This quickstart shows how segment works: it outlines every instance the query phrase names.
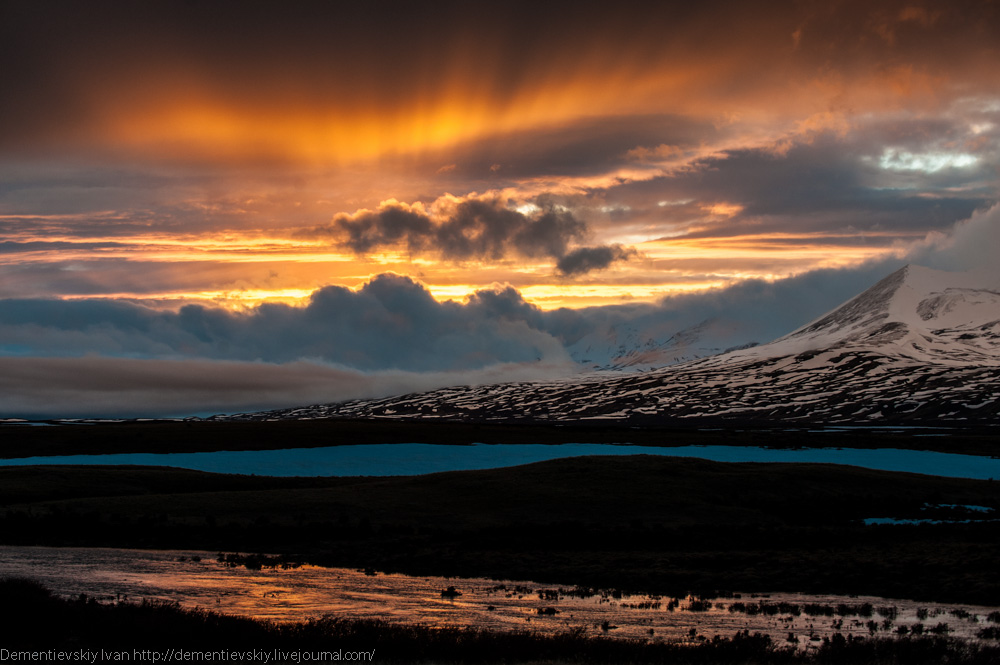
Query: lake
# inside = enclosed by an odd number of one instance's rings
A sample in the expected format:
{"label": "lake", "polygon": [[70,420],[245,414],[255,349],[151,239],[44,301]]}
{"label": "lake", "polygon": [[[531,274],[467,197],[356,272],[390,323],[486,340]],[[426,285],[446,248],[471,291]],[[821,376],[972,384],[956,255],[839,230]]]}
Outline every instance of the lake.
{"label": "lake", "polygon": [[400,443],[332,446],[313,448],[289,448],[277,450],[152,454],[142,453],[32,457],[0,460],[0,465],[72,464],[137,465],[169,466],[210,472],[280,476],[379,476],[416,475],[446,471],[491,469],[584,455],[626,455],[645,454],[699,458],[723,462],[775,462],[844,464],[879,470],[908,472],[960,478],[981,479],[1000,478],[1000,459],[929,451],[834,448],[790,449],[732,446],[695,446],[659,447],[618,444],[498,444],[440,445],[421,443]]}

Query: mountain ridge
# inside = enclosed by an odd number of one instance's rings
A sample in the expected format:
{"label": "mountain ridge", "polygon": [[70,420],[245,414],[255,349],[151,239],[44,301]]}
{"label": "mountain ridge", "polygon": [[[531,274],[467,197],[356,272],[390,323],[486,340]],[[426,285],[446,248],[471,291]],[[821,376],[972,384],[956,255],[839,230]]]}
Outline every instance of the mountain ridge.
{"label": "mountain ridge", "polygon": [[419,394],[232,416],[237,419],[265,419],[329,417],[554,422],[601,420],[637,424],[677,421],[717,421],[854,425],[997,424],[1000,420],[1000,293],[974,275],[939,271],[907,265],[820,318],[770,343],[641,372],[599,372],[560,380],[446,388]]}

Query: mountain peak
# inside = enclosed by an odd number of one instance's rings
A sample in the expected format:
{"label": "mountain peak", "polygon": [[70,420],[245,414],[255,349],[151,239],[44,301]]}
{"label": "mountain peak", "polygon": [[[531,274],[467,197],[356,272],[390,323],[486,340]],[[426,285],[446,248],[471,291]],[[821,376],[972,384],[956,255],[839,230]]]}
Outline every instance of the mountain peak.
{"label": "mountain peak", "polygon": [[812,323],[788,335],[785,339],[798,336],[805,336],[820,332],[833,333],[869,326],[888,319],[891,302],[901,287],[905,284],[913,266],[907,265],[888,276],[846,303]]}
{"label": "mountain peak", "polygon": [[1000,293],[990,288],[980,276],[970,273],[947,272],[916,265],[907,265],[894,272],[854,298],[811,323],[769,344],[751,351],[754,355],[771,357],[796,354],[820,349],[877,348],[883,352],[934,361],[983,353],[990,364],[996,364],[1000,345]]}

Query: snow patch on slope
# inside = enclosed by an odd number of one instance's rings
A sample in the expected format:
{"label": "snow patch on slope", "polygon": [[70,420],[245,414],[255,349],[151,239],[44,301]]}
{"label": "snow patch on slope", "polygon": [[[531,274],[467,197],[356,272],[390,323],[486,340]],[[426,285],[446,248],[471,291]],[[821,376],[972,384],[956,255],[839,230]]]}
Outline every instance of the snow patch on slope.
{"label": "snow patch on slope", "polygon": [[819,350],[843,349],[876,350],[882,353],[932,362],[980,362],[1000,366],[1000,288],[990,288],[979,283],[980,277],[971,273],[952,273],[916,266],[907,266],[892,274],[850,301],[813,322],[769,344],[729,355],[731,360],[799,355]]}

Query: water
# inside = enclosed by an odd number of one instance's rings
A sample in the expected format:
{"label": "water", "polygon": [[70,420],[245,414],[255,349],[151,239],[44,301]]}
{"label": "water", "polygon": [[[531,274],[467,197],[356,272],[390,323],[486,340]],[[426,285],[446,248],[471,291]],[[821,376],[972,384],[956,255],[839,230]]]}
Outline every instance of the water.
{"label": "water", "polygon": [[[307,566],[287,570],[232,568],[221,564],[214,553],[190,551],[156,551],[98,548],[61,548],[0,546],[0,576],[34,577],[59,595],[76,596],[82,593],[106,601],[155,599],[179,602],[182,606],[280,621],[298,621],[330,614],[343,617],[372,618],[430,626],[471,626],[501,630],[529,630],[550,635],[578,627],[593,635],[692,641],[690,630],[709,638],[717,634],[728,637],[741,630],[766,632],[781,644],[793,633],[803,649],[834,633],[869,635],[868,621],[877,621],[879,636],[892,635],[898,627],[920,623],[929,628],[945,622],[952,636],[973,639],[977,631],[990,624],[985,617],[998,608],[919,603],[878,598],[791,594],[714,599],[708,611],[691,611],[691,599],[681,599],[678,607],[669,610],[669,597],[604,593],[582,598],[557,592],[557,587],[534,582],[424,577],[380,573],[374,576],[356,570]],[[868,602],[874,609],[872,616],[796,616],[786,611],[772,616],[729,611],[733,603],[775,605],[783,602],[803,606],[807,604],[861,606]],[[451,586],[462,594],[453,598],[442,596],[441,591]],[[894,608],[896,616],[884,626],[891,613],[886,608]],[[920,607],[927,615],[918,618]]]}
{"label": "water", "polygon": [[783,462],[844,464],[879,470],[899,471],[961,478],[984,479],[1000,478],[1000,459],[938,452],[894,449],[779,449],[733,446],[699,446],[659,447],[607,444],[508,444],[440,445],[417,443],[377,444],[253,451],[229,451],[157,454],[143,453],[38,457],[0,460],[0,465],[67,464],[147,465],[170,466],[211,472],[281,476],[375,476],[416,475],[445,471],[490,469],[583,455],[628,455],[643,454],[692,457],[724,462]]}

